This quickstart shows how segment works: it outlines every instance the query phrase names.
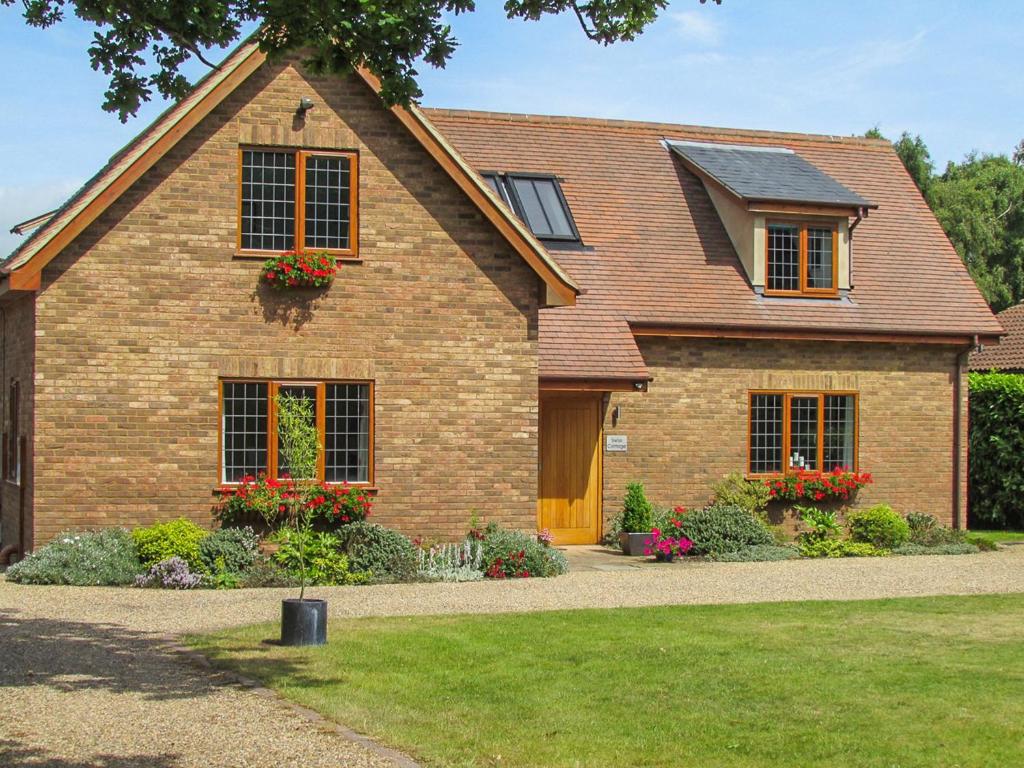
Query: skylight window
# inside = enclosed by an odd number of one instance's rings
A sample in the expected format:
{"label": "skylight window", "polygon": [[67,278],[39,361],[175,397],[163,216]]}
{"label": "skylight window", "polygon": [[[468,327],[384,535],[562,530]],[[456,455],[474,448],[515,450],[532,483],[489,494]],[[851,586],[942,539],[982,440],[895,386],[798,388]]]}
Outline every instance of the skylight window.
{"label": "skylight window", "polygon": [[553,176],[515,173],[499,174],[483,174],[485,180],[491,188],[527,225],[536,236],[543,240],[578,242],[580,238],[568,206],[557,179]]}

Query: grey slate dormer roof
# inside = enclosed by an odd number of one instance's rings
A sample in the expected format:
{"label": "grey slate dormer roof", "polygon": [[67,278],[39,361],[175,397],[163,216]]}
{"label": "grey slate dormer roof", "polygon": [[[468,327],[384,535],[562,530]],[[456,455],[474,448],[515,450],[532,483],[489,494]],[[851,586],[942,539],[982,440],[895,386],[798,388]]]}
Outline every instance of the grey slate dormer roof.
{"label": "grey slate dormer roof", "polygon": [[679,156],[724,186],[739,198],[748,201],[766,201],[861,207],[876,207],[803,158],[792,150],[780,147],[754,146],[666,140],[666,145]]}

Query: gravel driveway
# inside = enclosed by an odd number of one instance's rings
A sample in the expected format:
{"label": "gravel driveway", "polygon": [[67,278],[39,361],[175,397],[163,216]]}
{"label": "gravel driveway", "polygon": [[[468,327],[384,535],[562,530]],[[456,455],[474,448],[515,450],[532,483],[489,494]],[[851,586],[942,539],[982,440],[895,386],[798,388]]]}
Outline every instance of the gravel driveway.
{"label": "gravel driveway", "polygon": [[[293,592],[277,590],[173,592],[99,588],[26,587],[0,582],[0,766],[29,766],[133,768],[236,766],[378,766],[402,764],[402,759],[367,746],[325,722],[189,661],[170,641],[176,635],[277,619],[280,598]],[[316,589],[312,594],[329,598],[334,629],[345,616],[524,611],[571,608],[834,599],[1024,592],[1024,546],[985,555],[759,563],[688,563],[614,571],[575,572],[557,579],[459,584],[428,584]],[[576,556],[592,560],[594,553],[579,551]]]}

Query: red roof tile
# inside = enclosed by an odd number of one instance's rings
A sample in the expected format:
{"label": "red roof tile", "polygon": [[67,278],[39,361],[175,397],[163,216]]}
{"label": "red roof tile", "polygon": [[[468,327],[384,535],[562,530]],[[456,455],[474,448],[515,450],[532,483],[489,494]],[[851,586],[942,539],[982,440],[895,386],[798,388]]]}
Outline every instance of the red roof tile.
{"label": "red roof tile", "polygon": [[971,370],[987,371],[993,369],[1015,371],[1024,371],[1024,302],[1001,312],[997,317],[1004,327],[1007,334],[997,345],[986,346],[982,352],[971,353],[969,364]]}
{"label": "red roof tile", "polygon": [[[1001,328],[889,143],[876,140],[702,128],[691,126],[424,109],[428,118],[472,165],[481,170],[557,173],[587,250],[551,252],[583,289],[575,307],[541,311],[541,375],[634,376],[642,363],[634,344],[626,344],[624,322],[827,332],[972,335],[1000,334]],[[667,139],[787,146],[861,196],[880,206],[856,228],[854,240],[851,303],[767,300],[755,294],[701,181],[682,167],[660,141]]]}

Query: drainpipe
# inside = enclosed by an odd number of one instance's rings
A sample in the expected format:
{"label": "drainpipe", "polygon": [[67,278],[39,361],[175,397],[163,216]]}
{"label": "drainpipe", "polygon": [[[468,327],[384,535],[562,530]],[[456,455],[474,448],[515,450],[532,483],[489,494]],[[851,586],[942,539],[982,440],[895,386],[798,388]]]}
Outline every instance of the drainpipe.
{"label": "drainpipe", "polygon": [[[6,307],[0,307],[0,428],[4,428],[3,421],[7,412],[6,403],[6,388],[3,383],[6,379],[6,354],[7,346],[6,323]],[[6,545],[0,540],[0,560],[0,564],[6,564],[11,562],[11,557],[16,553],[21,555],[20,543],[23,538],[19,522],[19,529],[17,537],[19,545],[10,544]],[[0,521],[2,521],[3,513],[2,494],[0,494]],[[0,539],[2,538],[2,524],[0,524]]]}
{"label": "drainpipe", "polygon": [[849,283],[850,290],[854,288],[853,273],[853,233],[855,229],[863,219],[867,217],[868,213],[868,208],[858,208],[856,216],[853,222],[848,226],[848,261]]}
{"label": "drainpipe", "polygon": [[953,419],[953,500],[952,519],[954,528],[960,530],[967,529],[967,520],[961,518],[961,512],[963,499],[962,484],[962,474],[965,468],[962,461],[964,435],[962,427],[963,407],[963,399],[962,382],[968,362],[969,353],[979,347],[979,335],[974,335],[971,345],[956,354],[955,374],[953,392],[954,398]]}

